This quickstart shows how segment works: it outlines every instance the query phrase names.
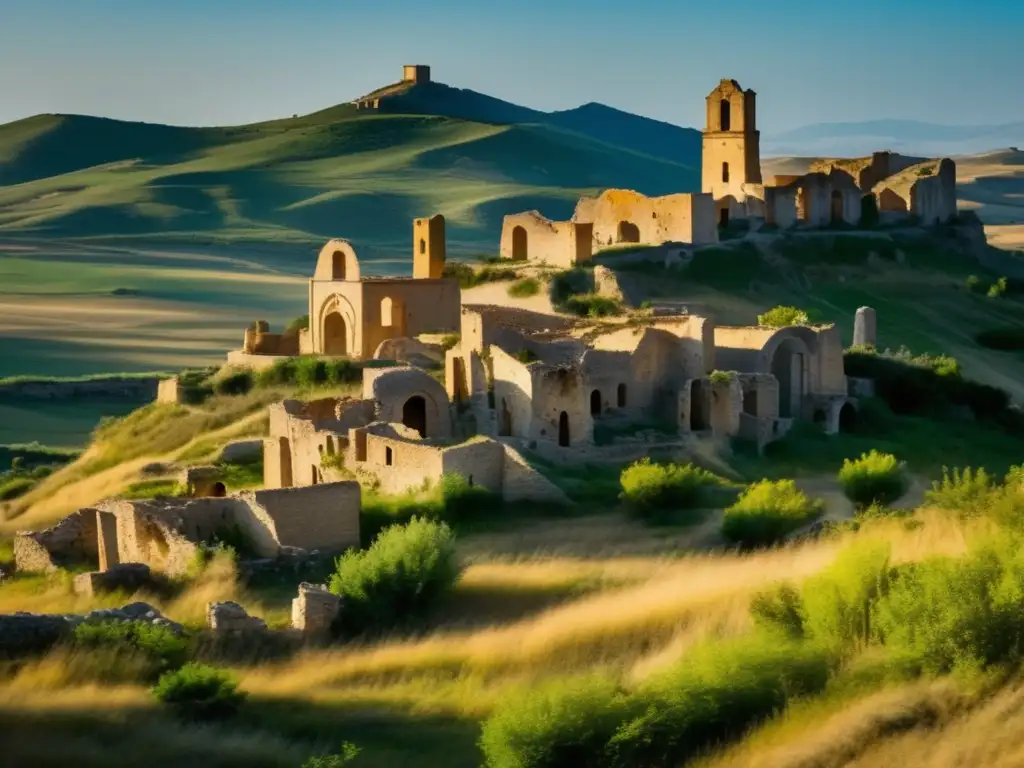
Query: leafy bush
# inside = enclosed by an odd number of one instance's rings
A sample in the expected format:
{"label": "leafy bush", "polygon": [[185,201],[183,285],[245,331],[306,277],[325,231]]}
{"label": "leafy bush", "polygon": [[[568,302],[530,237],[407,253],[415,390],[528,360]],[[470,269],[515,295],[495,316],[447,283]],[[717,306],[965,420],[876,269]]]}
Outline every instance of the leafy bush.
{"label": "leafy bush", "polygon": [[796,487],[794,481],[786,479],[777,481],[763,480],[748,486],[734,504],[725,510],[722,533],[729,540],[747,547],[772,544],[819,516],[823,510],[823,503],[819,500],[812,500]]}
{"label": "leafy bush", "polygon": [[247,394],[253,388],[254,382],[254,376],[251,370],[247,369],[241,369],[232,371],[221,377],[214,380],[213,389],[216,394],[232,396]]}
{"label": "leafy bush", "polygon": [[534,277],[521,279],[509,286],[508,291],[509,296],[517,298],[527,298],[536,295],[540,289],[539,281]]}
{"label": "leafy bush", "polygon": [[1007,277],[999,277],[988,289],[985,295],[989,298],[998,298],[1003,296],[1008,292]]}
{"label": "leafy bush", "polygon": [[931,488],[925,495],[927,503],[946,510],[960,512],[970,516],[982,513],[989,508],[995,495],[1001,491],[999,486],[983,467],[975,471],[968,467],[963,469],[955,468],[951,470],[944,467],[941,480],[934,481]]}
{"label": "leafy bush", "polygon": [[589,317],[593,318],[620,315],[624,311],[621,302],[611,298],[593,293],[587,293],[573,295],[567,298],[561,307],[563,311],[583,317]]}
{"label": "leafy bush", "polygon": [[708,375],[708,380],[714,384],[724,384],[732,381],[737,377],[734,371],[726,371],[716,370]]}
{"label": "leafy bush", "polygon": [[294,319],[286,326],[285,331],[286,334],[293,333],[298,333],[298,332],[309,328],[309,315],[307,314],[298,317]]}
{"label": "leafy bush", "polygon": [[878,601],[873,616],[877,637],[898,656],[912,658],[927,672],[940,673],[959,667],[975,668],[1005,662],[1019,662],[1024,650],[1024,612],[1021,608],[1021,595],[1024,591],[1024,563],[1019,536],[1004,536],[999,540],[983,543],[962,558],[934,557],[919,563],[900,566],[887,593]]}
{"label": "leafy bush", "polygon": [[779,305],[773,308],[765,313],[758,315],[757,321],[759,326],[779,328],[809,324],[809,320],[807,312],[795,307]]}
{"label": "leafy bush", "polygon": [[446,278],[458,280],[461,289],[469,289],[490,282],[514,281],[519,277],[519,273],[513,269],[507,268],[486,266],[478,269],[469,264],[455,261],[447,261],[442,274]]}
{"label": "leafy bush", "polygon": [[130,668],[129,676],[155,681],[163,673],[180,668],[187,659],[189,649],[187,640],[165,627],[140,621],[119,623],[109,622],[84,623],[75,628],[73,643],[78,648],[107,653],[111,658],[111,666]]}
{"label": "leafy bush", "polygon": [[158,700],[170,706],[180,714],[191,719],[207,719],[227,717],[235,714],[246,698],[246,694],[237,689],[237,682],[225,671],[203,664],[191,662],[176,670],[165,673],[154,688],[153,693]]}
{"label": "leafy bush", "polygon": [[915,414],[942,417],[954,406],[968,406],[977,418],[1007,422],[1009,396],[1005,391],[964,378],[957,359],[948,356],[912,355],[905,347],[896,352],[887,351],[882,353],[867,349],[849,349],[844,356],[845,373],[849,376],[874,379],[877,395],[887,403],[894,413],[904,415]]}
{"label": "leafy bush", "polygon": [[346,632],[363,632],[384,629],[408,623],[421,617],[431,609],[439,598],[454,586],[461,571],[456,562],[454,536],[447,524],[414,517],[408,524],[391,526],[383,531],[366,551],[348,551],[337,560],[336,571],[330,578],[330,591],[342,597],[346,609],[340,613],[339,629]]}
{"label": "leafy bush", "polygon": [[692,464],[655,464],[647,456],[621,471],[620,479],[621,491],[620,498],[634,515],[651,520],[659,519],[670,511],[693,509],[701,504],[703,489],[721,482],[714,474]]}
{"label": "leafy bush", "polygon": [[483,487],[472,485],[467,477],[459,473],[445,473],[441,479],[441,496],[444,508],[443,513],[445,520],[452,523],[469,521],[476,517],[480,517],[502,506],[500,497]]}
{"label": "leafy bush", "polygon": [[756,635],[728,641],[710,642],[691,650],[678,666],[656,676],[633,695],[632,702],[640,712],[620,726],[607,747],[614,766],[637,768],[681,765],[705,752],[712,746],[740,736],[758,723],[771,717],[786,706],[793,698],[817,692],[824,688],[830,674],[830,660],[826,652],[810,644],[784,641],[775,636]]}
{"label": "leafy bush", "polygon": [[873,449],[856,460],[846,459],[837,477],[846,496],[860,508],[866,508],[873,504],[888,505],[899,499],[906,491],[908,484],[904,462],[900,462],[894,455],[881,453]]}
{"label": "leafy bush", "polygon": [[0,501],[7,501],[18,497],[26,493],[34,487],[37,481],[31,477],[21,475],[17,475],[3,480],[0,484]]}
{"label": "leafy bush", "polygon": [[595,767],[609,765],[606,754],[607,744],[619,726],[631,714],[627,700],[610,679],[596,677],[558,681],[500,703],[483,725],[480,742],[487,768],[559,768],[566,766]]}
{"label": "leafy bush", "polygon": [[282,359],[269,368],[259,371],[256,375],[255,384],[261,387],[292,386],[303,388],[310,388],[318,386],[337,386],[357,383],[362,380],[362,369],[351,361],[346,359],[334,360],[308,356],[302,356]]}
{"label": "leafy bush", "polygon": [[975,336],[976,343],[989,349],[1004,351],[1017,351],[1024,350],[1024,328],[1016,327],[1004,327],[982,331]]}

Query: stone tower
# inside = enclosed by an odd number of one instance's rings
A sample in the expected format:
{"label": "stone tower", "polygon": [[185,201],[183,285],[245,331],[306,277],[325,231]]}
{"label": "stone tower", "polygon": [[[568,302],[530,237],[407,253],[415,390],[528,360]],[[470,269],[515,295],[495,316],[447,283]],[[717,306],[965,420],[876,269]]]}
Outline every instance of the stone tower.
{"label": "stone tower", "polygon": [[723,79],[706,98],[706,125],[703,135],[702,174],[702,192],[711,194],[716,201],[729,196],[737,200],[744,200],[743,184],[762,184],[759,148],[759,132],[756,127],[756,93],[752,90],[744,91],[735,80]]}
{"label": "stone tower", "polygon": [[442,277],[446,258],[445,220],[442,215],[438,214],[428,218],[418,218],[413,221],[413,277],[417,279],[438,279]]}

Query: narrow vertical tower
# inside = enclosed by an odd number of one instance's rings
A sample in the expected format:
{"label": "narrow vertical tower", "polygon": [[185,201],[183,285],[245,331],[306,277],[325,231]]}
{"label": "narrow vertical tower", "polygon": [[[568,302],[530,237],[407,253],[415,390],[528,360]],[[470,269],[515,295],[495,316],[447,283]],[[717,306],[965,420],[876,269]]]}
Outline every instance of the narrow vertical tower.
{"label": "narrow vertical tower", "polygon": [[762,184],[759,148],[759,132],[756,128],[756,93],[752,90],[744,91],[735,80],[723,79],[706,98],[707,112],[705,129],[703,133],[702,172],[702,192],[711,194],[716,201],[729,196],[741,201],[745,196],[743,184]]}
{"label": "narrow vertical tower", "polygon": [[413,277],[417,279],[438,279],[442,277],[446,258],[445,220],[442,215],[438,214],[428,218],[416,218],[413,223]]}

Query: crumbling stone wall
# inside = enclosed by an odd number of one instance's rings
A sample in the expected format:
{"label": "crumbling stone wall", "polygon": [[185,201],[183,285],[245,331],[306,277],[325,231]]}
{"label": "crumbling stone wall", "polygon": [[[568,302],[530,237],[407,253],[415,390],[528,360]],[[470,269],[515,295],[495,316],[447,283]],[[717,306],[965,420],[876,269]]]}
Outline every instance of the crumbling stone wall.
{"label": "crumbling stone wall", "polygon": [[293,488],[247,492],[240,495],[240,500],[254,510],[265,514],[273,523],[272,533],[277,543],[282,546],[333,551],[359,545],[361,490],[359,484],[353,481],[343,481],[302,488]]}
{"label": "crumbling stone wall", "polygon": [[77,563],[96,563],[98,559],[97,538],[97,511],[93,509],[83,509],[70,515],[51,528],[36,532],[19,532],[15,535],[13,545],[16,567],[18,571],[39,572],[49,572]]}
{"label": "crumbling stone wall", "polygon": [[381,369],[363,369],[363,398],[375,403],[375,421],[402,423],[409,427],[421,430],[421,437],[435,439],[446,439],[452,436],[452,426],[448,395],[443,385],[423,370],[409,366]]}
{"label": "crumbling stone wall", "polygon": [[634,243],[646,245],[657,245],[668,242],[693,243],[697,244],[718,242],[718,233],[714,211],[714,201],[709,194],[675,194],[651,198],[632,190],[610,189],[595,198],[584,198],[577,205],[572,221],[592,223],[594,249],[622,243]]}
{"label": "crumbling stone wall", "polygon": [[553,267],[567,268],[590,260],[593,249],[593,225],[588,222],[566,221],[553,221],[534,211],[504,216],[499,250],[501,258],[549,265]]}

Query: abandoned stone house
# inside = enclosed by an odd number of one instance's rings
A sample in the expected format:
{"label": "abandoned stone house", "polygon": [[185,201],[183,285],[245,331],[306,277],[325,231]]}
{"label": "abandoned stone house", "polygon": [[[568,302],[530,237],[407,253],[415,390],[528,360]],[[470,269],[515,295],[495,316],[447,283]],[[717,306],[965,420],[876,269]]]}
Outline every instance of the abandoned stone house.
{"label": "abandoned stone house", "polygon": [[141,563],[172,576],[186,573],[200,546],[233,529],[241,533],[259,557],[275,557],[285,548],[328,551],[340,551],[359,544],[361,489],[357,482],[343,481],[312,488],[257,490],[219,497],[191,498],[161,498],[150,500],[113,500],[73,513],[53,527],[42,531],[17,533],[14,543],[16,566],[20,571],[50,571],[70,565],[89,564],[104,572],[119,564]]}
{"label": "abandoned stone house", "polygon": [[360,263],[353,245],[344,239],[331,239],[320,251],[308,293],[308,327],[279,334],[270,332],[268,324],[261,321],[245,331],[242,349],[228,354],[228,363],[259,368],[271,365],[282,357],[311,354],[360,360],[373,358],[380,345],[392,339],[457,330],[459,322],[460,291],[456,280],[443,277],[446,254],[445,220],[442,216],[415,219],[413,223],[413,277],[380,277],[362,276]]}
{"label": "abandoned stone house", "polygon": [[890,152],[877,152],[866,158],[829,159],[813,162],[805,175],[762,178],[755,91],[743,89],[735,80],[725,79],[706,97],[706,123],[702,139],[702,191],[713,195],[719,227],[737,219],[761,220],[784,229],[794,226],[823,227],[841,223],[851,225],[860,224],[868,197],[886,222],[911,218],[926,226],[945,222],[956,215],[956,165],[950,158],[932,159],[909,157]]}

